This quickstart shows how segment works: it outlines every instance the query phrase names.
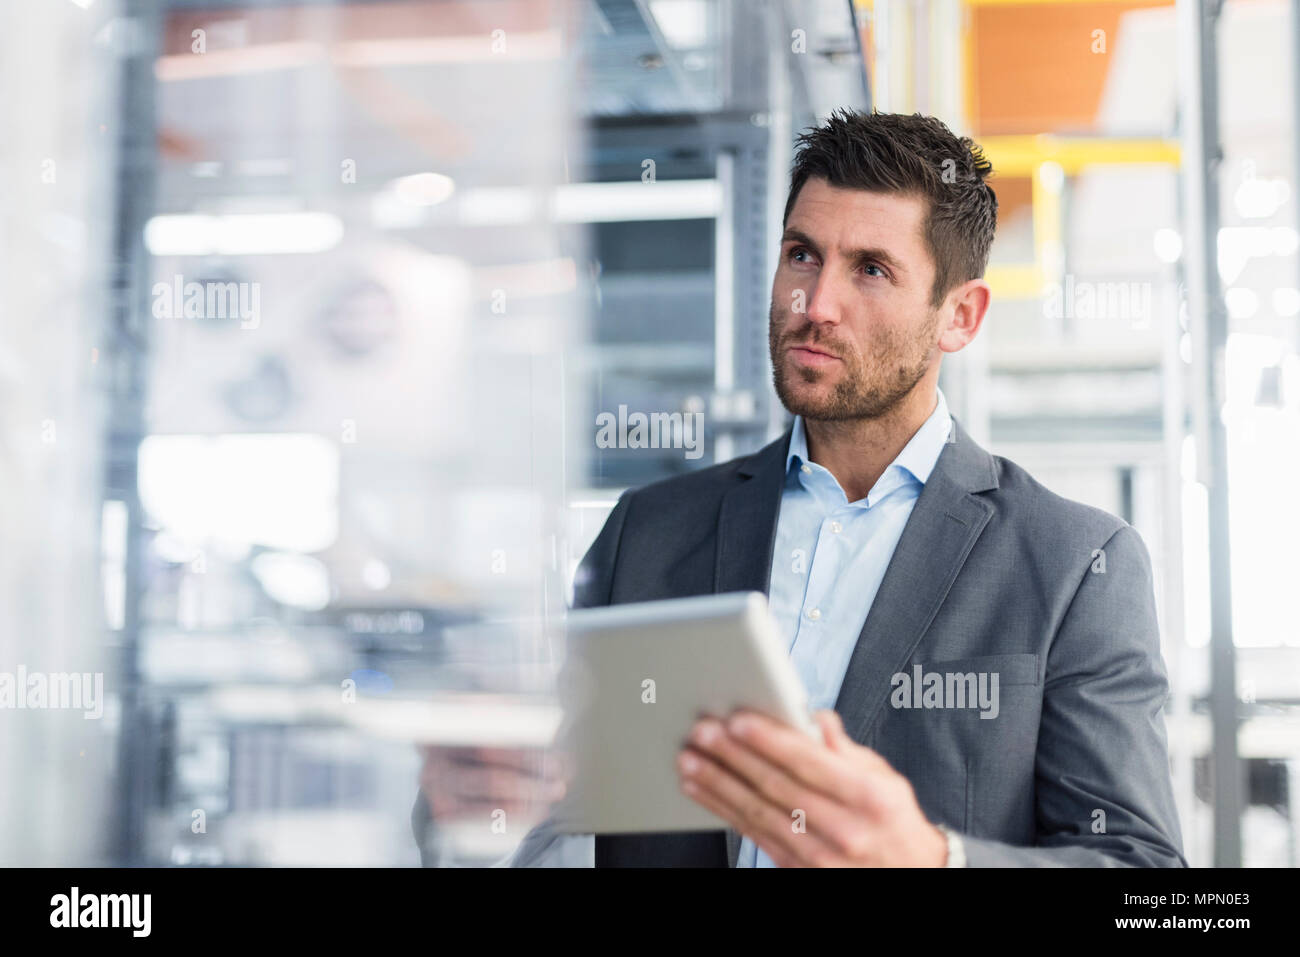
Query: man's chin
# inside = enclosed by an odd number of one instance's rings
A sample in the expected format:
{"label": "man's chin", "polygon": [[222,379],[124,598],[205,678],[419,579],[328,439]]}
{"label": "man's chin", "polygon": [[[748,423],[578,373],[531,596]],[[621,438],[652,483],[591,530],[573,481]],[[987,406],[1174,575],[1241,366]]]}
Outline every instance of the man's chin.
{"label": "man's chin", "polygon": [[833,384],[818,383],[814,388],[805,382],[787,382],[777,389],[778,397],[786,409],[793,415],[801,416],[806,420],[830,422],[873,420],[880,419],[894,410],[903,399],[905,394],[882,401],[878,396],[859,396],[849,399],[835,389]]}
{"label": "man's chin", "polygon": [[843,417],[844,409],[830,388],[808,388],[806,384],[800,382],[792,389],[788,387],[779,391],[778,395],[783,405],[791,414],[814,420],[835,420]]}

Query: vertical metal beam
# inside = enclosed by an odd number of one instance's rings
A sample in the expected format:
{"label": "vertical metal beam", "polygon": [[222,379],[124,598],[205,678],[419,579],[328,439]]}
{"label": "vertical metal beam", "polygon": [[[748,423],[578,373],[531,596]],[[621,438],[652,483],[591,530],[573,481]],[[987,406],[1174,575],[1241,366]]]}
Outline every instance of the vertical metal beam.
{"label": "vertical metal beam", "polygon": [[[1160,597],[1164,635],[1162,645],[1172,691],[1166,712],[1175,799],[1184,820],[1192,821],[1197,802],[1195,782],[1195,749],[1189,738],[1193,708],[1189,679],[1191,650],[1186,643],[1186,578],[1184,553],[1182,453],[1187,432],[1187,381],[1179,344],[1184,330],[1179,320],[1180,303],[1171,289],[1168,303],[1155,314],[1164,318],[1167,327],[1162,330],[1162,381],[1163,462],[1160,492],[1161,538],[1163,560],[1160,573],[1162,586]],[[1194,867],[1206,860],[1199,832],[1184,830],[1184,854]],[[1181,261],[1176,269],[1179,280],[1185,280],[1184,265]],[[1180,199],[1178,217],[1181,222],[1183,204]]]}
{"label": "vertical metal beam", "polygon": [[[736,344],[735,213],[736,199],[734,154],[723,147],[715,156],[716,178],[719,185],[720,205],[714,228],[714,312],[715,318],[714,367],[714,391],[721,395],[728,395],[736,389],[736,371],[735,354]],[[714,462],[724,462],[735,456],[734,434],[721,432],[715,433]]]}
{"label": "vertical metal beam", "polygon": [[873,7],[873,22],[872,39],[874,48],[872,52],[873,72],[871,91],[871,107],[884,112],[897,111],[891,39],[891,34],[894,29],[894,8],[891,0],[877,0]]}
{"label": "vertical metal beam", "polygon": [[772,49],[788,50],[788,42],[780,30],[781,20],[766,3],[759,13],[734,17],[727,43],[729,76],[734,96],[727,103],[737,120],[722,127],[711,123],[711,142],[717,158],[716,167],[723,203],[715,224],[715,281],[717,285],[715,327],[715,461],[724,461],[766,435],[770,395],[766,329],[771,276],[764,275],[767,258],[768,146],[774,83],[787,82],[788,71],[773,72],[779,68]]}
{"label": "vertical metal beam", "polygon": [[138,495],[138,449],[145,432],[145,405],[148,379],[149,291],[148,258],[143,245],[143,227],[153,208],[156,144],[154,63],[159,51],[162,24],[157,4],[145,0],[126,0],[122,11],[133,41],[122,63],[113,247],[114,289],[110,359],[114,373],[107,427],[108,490],[124,502],[127,512],[124,609],[118,673],[121,709],[114,798],[114,834],[109,848],[113,863],[124,866],[145,863],[145,826],[153,770],[154,724],[148,717],[139,664],[145,540],[143,508]]}
{"label": "vertical metal beam", "polygon": [[864,49],[862,42],[862,35],[863,27],[869,16],[864,10],[860,15],[856,0],[847,0],[852,31],[858,58],[858,71],[861,79],[863,100],[860,108],[867,111],[871,111],[873,102],[872,93],[872,82],[868,67],[871,51]]}
{"label": "vertical metal beam", "polygon": [[1244,768],[1238,754],[1238,716],[1232,615],[1226,430],[1222,418],[1225,395],[1225,361],[1228,321],[1217,265],[1217,237],[1219,229],[1219,170],[1222,158],[1218,118],[1217,25],[1221,0],[1178,0],[1178,20],[1183,68],[1180,119],[1183,142],[1188,298],[1197,386],[1193,393],[1199,476],[1208,493],[1211,689],[1214,866],[1239,867],[1242,861],[1241,820],[1245,791]]}
{"label": "vertical metal beam", "polygon": [[[767,168],[764,209],[769,213],[764,224],[761,273],[758,278],[770,304],[770,291],[778,263],[783,225],[781,220],[789,192],[789,172],[793,157],[793,143],[797,108],[807,108],[809,97],[804,71],[794,62],[789,41],[792,29],[788,3],[778,2],[768,6],[773,42],[769,44],[768,75],[769,103],[766,151]],[[766,407],[764,442],[775,439],[784,429],[786,411],[774,394],[770,358],[763,365],[762,382],[755,385],[755,394]],[[865,65],[859,49],[859,61],[865,79]],[[764,336],[763,353],[768,356],[767,342]],[[853,0],[849,0],[851,17],[853,13]]]}

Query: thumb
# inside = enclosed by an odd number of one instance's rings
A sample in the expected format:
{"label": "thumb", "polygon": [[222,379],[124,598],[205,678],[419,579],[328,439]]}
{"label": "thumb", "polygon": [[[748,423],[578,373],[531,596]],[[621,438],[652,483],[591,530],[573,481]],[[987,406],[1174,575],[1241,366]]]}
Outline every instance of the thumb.
{"label": "thumb", "polygon": [[822,733],[826,745],[836,751],[845,751],[845,746],[853,743],[845,731],[842,720],[838,713],[830,709],[816,711],[814,717]]}

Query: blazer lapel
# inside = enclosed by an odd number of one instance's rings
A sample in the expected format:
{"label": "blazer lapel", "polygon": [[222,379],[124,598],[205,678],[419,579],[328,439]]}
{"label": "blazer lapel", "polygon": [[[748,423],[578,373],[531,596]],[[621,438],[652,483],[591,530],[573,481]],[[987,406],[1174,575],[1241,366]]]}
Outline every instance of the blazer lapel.
{"label": "blazer lapel", "polygon": [[[850,737],[862,744],[881,705],[887,700],[891,679],[904,665],[934,617],[992,513],[991,507],[973,494],[998,487],[994,458],[971,439],[954,417],[951,437],[915,504],[854,649],[836,705]],[[745,480],[724,496],[719,516],[715,593],[756,590],[767,594],[790,435],[790,431],[752,456],[739,469]],[[725,832],[729,866],[736,867],[742,838],[733,828]]]}
{"label": "blazer lapel", "polygon": [[788,429],[784,435],[754,454],[741,465],[738,473],[745,479],[723,496],[718,523],[714,593],[749,591],[768,592],[771,559],[785,476],[785,466],[790,436]]}
{"label": "blazer lapel", "polygon": [[892,676],[901,671],[936,614],[991,515],[992,507],[973,493],[998,487],[994,459],[970,438],[954,418],[951,436],[916,502],[893,555],[852,654],[836,704],[850,738],[865,745],[869,729],[890,691]]}
{"label": "blazer lapel", "polygon": [[[719,516],[717,538],[717,564],[715,570],[715,592],[758,591],[768,594],[771,559],[785,478],[785,466],[791,433],[788,429],[783,436],[750,457],[739,469],[745,480],[724,496]],[[727,827],[725,833],[729,867],[736,867],[741,841],[740,833]]]}

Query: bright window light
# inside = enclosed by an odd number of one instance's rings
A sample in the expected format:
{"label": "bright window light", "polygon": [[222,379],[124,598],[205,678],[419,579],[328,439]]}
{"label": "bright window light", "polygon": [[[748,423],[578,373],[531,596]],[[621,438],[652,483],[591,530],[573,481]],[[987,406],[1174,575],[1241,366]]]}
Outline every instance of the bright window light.
{"label": "bright window light", "polygon": [[339,455],[336,445],[322,436],[298,434],[259,434],[255,435],[153,435],[141,442],[139,458],[139,490],[145,507],[152,519],[178,538],[191,542],[220,540],[262,545],[270,548],[307,553],[322,550],[334,542],[338,533],[338,489]]}
{"label": "bright window light", "polygon": [[153,255],[249,255],[323,252],[337,246],[343,237],[344,227],[340,218],[332,214],[317,212],[209,215],[200,214],[159,215],[146,222],[144,233],[146,246]]}
{"label": "bright window light", "polygon": [[256,556],[251,563],[251,570],[268,596],[283,605],[310,611],[319,611],[329,604],[331,595],[328,571],[322,562],[310,556],[288,553],[268,552]]}
{"label": "bright window light", "polygon": [[1272,299],[1274,312],[1280,317],[1291,317],[1300,313],[1300,290],[1293,287],[1285,287],[1274,290]]}
{"label": "bright window light", "polygon": [[553,214],[556,221],[588,223],[600,222],[716,218],[721,206],[721,193],[718,181],[710,179],[652,182],[623,182],[570,184],[557,188],[554,195]]}
{"label": "bright window light", "polygon": [[1160,228],[1154,235],[1153,243],[1156,255],[1164,263],[1174,263],[1180,258],[1183,244],[1181,234],[1176,230],[1169,228]]}
{"label": "bright window light", "polygon": [[691,49],[703,46],[708,41],[708,10],[704,0],[649,0],[650,13],[667,43],[675,49]]}
{"label": "bright window light", "polygon": [[1256,315],[1260,301],[1254,290],[1243,287],[1236,287],[1226,290],[1225,295],[1225,300],[1228,312],[1232,319],[1249,319]]}
{"label": "bright window light", "polygon": [[1277,213],[1290,194],[1288,184],[1283,180],[1248,177],[1239,185],[1234,195],[1234,203],[1238,213],[1244,218],[1268,218]]}
{"label": "bright window light", "polygon": [[451,178],[441,174],[430,172],[426,172],[399,178],[389,185],[398,200],[410,206],[423,207],[438,205],[451,196],[455,189],[454,182]]}

